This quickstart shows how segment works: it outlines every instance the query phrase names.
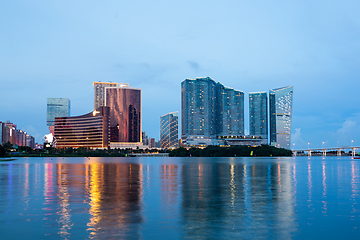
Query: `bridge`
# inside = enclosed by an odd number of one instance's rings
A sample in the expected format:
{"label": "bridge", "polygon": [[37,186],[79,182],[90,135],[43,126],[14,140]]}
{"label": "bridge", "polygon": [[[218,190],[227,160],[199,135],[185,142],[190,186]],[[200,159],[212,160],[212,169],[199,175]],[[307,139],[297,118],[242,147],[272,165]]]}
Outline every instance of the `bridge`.
{"label": "bridge", "polygon": [[357,151],[355,150],[360,148],[359,146],[343,146],[343,147],[325,148],[318,148],[299,150],[292,150],[293,154],[293,156],[296,156],[298,152],[305,152],[309,153],[306,155],[311,156],[311,153],[317,151],[322,152],[322,156],[326,156],[327,151],[335,151],[337,152],[337,156],[341,156],[342,149],[343,150],[347,150],[352,151],[352,156],[355,156],[356,152]]}

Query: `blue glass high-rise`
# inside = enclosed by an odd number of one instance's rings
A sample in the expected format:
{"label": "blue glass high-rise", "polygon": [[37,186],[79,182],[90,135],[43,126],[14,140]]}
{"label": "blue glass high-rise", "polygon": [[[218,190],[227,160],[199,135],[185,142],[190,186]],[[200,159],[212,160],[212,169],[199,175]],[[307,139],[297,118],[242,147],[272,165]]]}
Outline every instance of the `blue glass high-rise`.
{"label": "blue glass high-rise", "polygon": [[181,84],[181,93],[182,125],[181,136],[183,140],[190,136],[194,137],[209,138],[216,138],[217,136],[240,135],[244,135],[244,93],[227,87],[220,83],[216,83],[212,78],[206,77],[207,78],[185,79]]}
{"label": "blue glass high-rise", "polygon": [[216,119],[217,131],[217,135],[225,136],[238,135],[244,135],[244,93],[241,91],[226,87],[222,83],[217,83],[217,87],[216,112],[217,114]]}
{"label": "blue glass high-rise", "polygon": [[54,126],[55,118],[56,117],[69,117],[70,115],[70,100],[67,98],[47,98],[47,126]]}
{"label": "blue glass high-rise", "polygon": [[252,92],[250,93],[249,94],[249,129],[250,135],[260,136],[267,139],[268,137],[268,120],[267,116],[268,110],[267,97],[267,93],[265,92]]}
{"label": "blue glass high-rise", "polygon": [[181,83],[182,127],[182,137],[190,135],[194,136],[211,137],[215,137],[216,131],[216,82],[209,77],[205,78],[186,79]]}
{"label": "blue glass high-rise", "polygon": [[291,139],[291,130],[292,110],[293,90],[293,86],[286,87],[275,89],[269,91],[270,118],[270,145],[287,149],[290,149]]}

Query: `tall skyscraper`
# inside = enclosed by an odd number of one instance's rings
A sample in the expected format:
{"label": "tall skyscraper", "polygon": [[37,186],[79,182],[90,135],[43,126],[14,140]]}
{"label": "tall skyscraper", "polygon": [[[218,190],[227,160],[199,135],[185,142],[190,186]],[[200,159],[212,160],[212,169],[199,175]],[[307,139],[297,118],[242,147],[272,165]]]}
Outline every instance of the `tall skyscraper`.
{"label": "tall skyscraper", "polygon": [[0,146],[3,142],[3,137],[4,127],[5,127],[3,122],[0,121]]}
{"label": "tall skyscraper", "polygon": [[274,146],[283,148],[290,149],[291,139],[291,130],[292,108],[293,90],[293,86],[286,87],[275,89],[269,91],[270,118],[270,144]]}
{"label": "tall skyscraper", "polygon": [[106,92],[105,99],[106,106],[110,108],[110,142],[141,142],[141,136],[142,132],[141,125],[141,89],[137,88],[130,88],[128,84],[119,84],[119,87],[106,87]]}
{"label": "tall skyscraper", "polygon": [[244,93],[241,91],[235,90],[231,88],[226,87],[220,83],[217,83],[217,90],[216,111],[217,115],[216,119],[217,131],[217,135],[227,136],[236,135],[244,135]]}
{"label": "tall skyscraper", "polygon": [[181,97],[182,119],[182,137],[187,135],[208,137],[214,137],[216,133],[216,82],[209,77],[205,78],[185,79],[181,84]]}
{"label": "tall skyscraper", "polygon": [[178,134],[178,112],[171,112],[160,117],[160,138],[161,148],[174,148],[178,147],[179,143]]}
{"label": "tall skyscraper", "polygon": [[118,83],[104,82],[95,82],[93,83],[94,87],[94,110],[96,110],[101,106],[105,106],[105,88],[108,87],[117,87],[118,85]]}
{"label": "tall skyscraper", "polygon": [[70,115],[70,100],[67,98],[47,98],[47,126],[54,126],[55,117],[69,117]]}
{"label": "tall skyscraper", "polygon": [[265,92],[251,92],[253,93],[249,93],[249,117],[250,135],[254,135],[261,136],[264,138],[268,138],[268,121],[267,114],[268,110],[267,103],[267,93]]}
{"label": "tall skyscraper", "polygon": [[244,135],[244,92],[223,86],[221,83],[216,83],[212,78],[206,77],[207,78],[185,79],[181,84],[182,129],[181,134],[183,140],[190,136],[196,136],[202,138],[214,138],[218,136],[240,135]]}

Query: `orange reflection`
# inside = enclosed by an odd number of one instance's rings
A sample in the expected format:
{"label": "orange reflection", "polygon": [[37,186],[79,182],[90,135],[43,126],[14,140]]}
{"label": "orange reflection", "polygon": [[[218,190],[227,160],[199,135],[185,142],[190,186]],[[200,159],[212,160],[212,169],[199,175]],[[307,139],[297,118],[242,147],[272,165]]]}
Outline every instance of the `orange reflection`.
{"label": "orange reflection", "polygon": [[57,168],[57,172],[58,180],[57,178],[58,192],[60,210],[56,213],[61,216],[60,217],[58,221],[60,228],[59,232],[58,232],[61,236],[62,237],[67,239],[70,235],[69,231],[71,228],[73,224],[71,222],[70,205],[69,201],[70,195],[68,189],[67,177],[66,170],[66,166],[58,163]]}

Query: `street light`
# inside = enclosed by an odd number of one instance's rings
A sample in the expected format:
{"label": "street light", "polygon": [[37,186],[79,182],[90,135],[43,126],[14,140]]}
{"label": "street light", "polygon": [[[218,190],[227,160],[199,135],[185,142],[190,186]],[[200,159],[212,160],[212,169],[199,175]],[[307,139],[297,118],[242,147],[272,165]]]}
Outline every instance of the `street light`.
{"label": "street light", "polygon": [[310,142],[309,144],[308,142],[308,150],[309,148]]}
{"label": "street light", "polygon": [[353,144],[353,140],[351,140],[351,148]]}

